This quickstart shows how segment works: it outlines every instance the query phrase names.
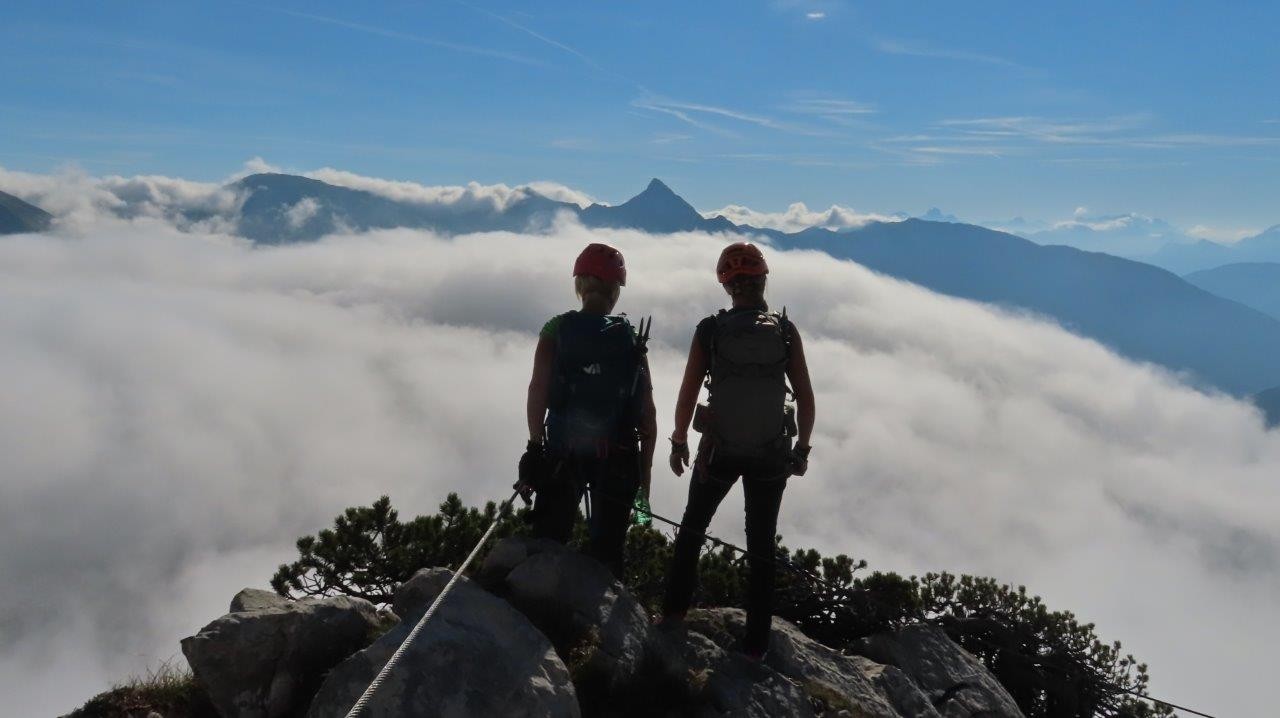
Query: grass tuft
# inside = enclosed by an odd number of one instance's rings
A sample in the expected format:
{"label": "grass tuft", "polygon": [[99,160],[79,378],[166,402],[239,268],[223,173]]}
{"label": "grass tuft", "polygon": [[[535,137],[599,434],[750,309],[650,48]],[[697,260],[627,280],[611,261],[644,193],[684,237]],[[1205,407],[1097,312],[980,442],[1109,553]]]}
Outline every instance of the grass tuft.
{"label": "grass tuft", "polygon": [[169,659],[150,669],[142,675],[136,675],[95,697],[64,718],[147,718],[153,714],[168,718],[217,718],[217,714],[204,690],[200,688],[185,661]]}

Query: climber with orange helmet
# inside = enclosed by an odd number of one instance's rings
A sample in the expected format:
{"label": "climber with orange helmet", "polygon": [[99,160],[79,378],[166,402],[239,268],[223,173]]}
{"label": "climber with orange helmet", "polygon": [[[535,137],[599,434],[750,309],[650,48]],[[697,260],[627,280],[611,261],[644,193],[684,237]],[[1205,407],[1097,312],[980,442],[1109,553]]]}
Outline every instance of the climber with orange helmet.
{"label": "climber with orange helmet", "polygon": [[[771,312],[764,296],[769,268],[759,247],[741,241],[724,248],[716,267],[717,278],[731,299],[732,306],[702,320],[696,327],[676,405],[670,465],[678,477],[691,462],[687,434],[690,423],[701,434],[690,479],[688,498],[669,569],[663,608],[663,622],[681,622],[692,600],[702,539],[719,504],[740,477],[744,489],[749,570],[746,634],[740,647],[752,659],[761,660],[769,645],[775,567],[773,561],[777,519],[788,478],[806,473],[815,418],[815,402],[800,333],[784,312]],[[707,404],[698,404],[699,392],[705,379],[710,392]],[[786,401],[789,393],[795,397],[795,408]]]}
{"label": "climber with orange helmet", "polygon": [[528,445],[520,461],[518,487],[526,498],[534,494],[533,527],[536,536],[568,542],[579,503],[585,494],[588,500],[589,553],[607,565],[620,579],[623,567],[623,551],[631,510],[638,493],[647,500],[657,428],[644,339],[626,318],[612,313],[627,278],[622,253],[606,244],[591,243],[579,254],[573,268],[574,286],[582,307],[550,318],[540,331],[527,398]]}

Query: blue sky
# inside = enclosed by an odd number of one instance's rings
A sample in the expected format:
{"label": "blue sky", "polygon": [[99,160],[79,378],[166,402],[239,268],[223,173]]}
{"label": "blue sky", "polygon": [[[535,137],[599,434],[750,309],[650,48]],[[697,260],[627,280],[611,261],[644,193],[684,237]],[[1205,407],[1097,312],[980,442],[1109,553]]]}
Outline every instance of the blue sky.
{"label": "blue sky", "polygon": [[10,2],[0,29],[0,64],[6,71],[0,106],[0,167],[44,173],[73,163],[94,174],[157,173],[212,180],[228,176],[254,155],[297,171],[329,166],[369,175],[438,184],[556,180],[610,201],[624,200],[657,175],[702,210],[734,202],[772,211],[801,200],[813,207],[839,203],[865,211],[918,213],[933,205],[973,221],[1068,218],[1078,205],[1100,213],[1136,212],[1191,226],[1262,228],[1280,222],[1280,55],[1273,45],[1280,9],[1276,3],[1075,2],[1071,4],[847,2],[549,3],[453,2],[340,3]]}

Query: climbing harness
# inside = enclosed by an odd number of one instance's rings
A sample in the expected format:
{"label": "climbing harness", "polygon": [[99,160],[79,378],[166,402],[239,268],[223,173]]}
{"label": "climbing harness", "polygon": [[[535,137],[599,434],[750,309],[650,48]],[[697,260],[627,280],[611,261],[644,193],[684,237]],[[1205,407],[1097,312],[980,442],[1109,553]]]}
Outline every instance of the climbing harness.
{"label": "climbing harness", "polygon": [[387,661],[347,714],[345,718],[358,718],[383,682],[392,671],[456,583],[487,542],[503,517],[504,510],[509,508],[519,494],[517,490],[502,505],[487,529],[465,560],[461,563],[445,586],[397,649]]}

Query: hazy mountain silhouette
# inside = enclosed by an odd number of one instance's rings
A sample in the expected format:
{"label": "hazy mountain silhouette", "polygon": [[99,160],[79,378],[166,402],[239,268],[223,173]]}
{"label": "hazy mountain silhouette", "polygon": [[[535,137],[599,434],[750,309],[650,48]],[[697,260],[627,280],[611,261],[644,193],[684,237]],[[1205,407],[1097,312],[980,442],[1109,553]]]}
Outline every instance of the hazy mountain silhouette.
{"label": "hazy mountain silhouette", "polygon": [[651,180],[645,190],[621,205],[613,206],[594,204],[581,211],[580,218],[584,225],[594,227],[633,228],[655,233],[667,233],[681,231],[723,231],[735,229],[733,223],[722,217],[706,219],[698,211],[656,178]]}
{"label": "hazy mountain silhouette", "polygon": [[1276,225],[1259,234],[1230,245],[1203,240],[1187,244],[1170,244],[1144,260],[1180,274],[1185,274],[1230,264],[1272,262],[1280,262],[1280,225]]}
{"label": "hazy mountain silhouette", "polygon": [[314,240],[339,230],[359,231],[400,227],[431,229],[450,234],[484,231],[522,231],[547,226],[559,211],[567,210],[576,214],[580,209],[575,205],[546,198],[531,191],[499,212],[487,203],[422,203],[388,198],[371,192],[332,185],[318,180],[293,175],[268,173],[251,175],[233,184],[232,188],[245,194],[237,224],[239,234],[260,243],[275,244]]}
{"label": "hazy mountain silhouette", "polygon": [[682,231],[725,232],[764,236],[781,248],[817,249],[946,294],[1023,309],[1054,318],[1070,330],[1095,339],[1128,356],[1190,373],[1194,380],[1243,396],[1280,382],[1280,320],[1205,291],[1167,271],[1142,263],[1065,246],[1045,246],[1013,235],[973,225],[909,219],[901,222],[874,222],[855,229],[835,231],[815,227],[796,233],[737,225],[722,217],[705,218],[661,181],[653,179],[642,193],[617,206],[595,204],[585,209],[531,193],[498,212],[490,206],[419,204],[287,175],[254,175],[236,183],[246,193],[240,223],[240,233],[263,243],[310,240],[343,227],[356,230],[399,226],[428,228],[447,233],[499,230],[537,230],[561,211],[576,215],[586,226],[635,229],[655,233]]}
{"label": "hazy mountain silhouette", "polygon": [[927,221],[937,222],[956,223],[962,222],[959,218],[952,214],[944,213],[937,207],[933,207],[917,218]]}
{"label": "hazy mountain silhouette", "polygon": [[1089,251],[1097,251],[1155,264],[1170,269],[1152,259],[1163,251],[1196,243],[1196,241],[1162,220],[1134,214],[1097,216],[1078,216],[1076,220],[1060,223],[1051,228],[1026,234],[1027,238],[1044,245],[1066,245]]}
{"label": "hazy mountain silhouette", "polygon": [[1263,411],[1265,416],[1267,425],[1270,427],[1280,426],[1280,385],[1258,393],[1253,396],[1251,401]]}
{"label": "hazy mountain silhouette", "polygon": [[1170,243],[1144,259],[1145,261],[1175,273],[1184,275],[1191,272],[1235,262],[1231,247],[1213,241],[1201,239],[1190,243]]}
{"label": "hazy mountain silhouette", "polygon": [[51,225],[53,216],[44,210],[13,195],[0,191],[0,235],[6,234],[29,233],[44,231]]}
{"label": "hazy mountain silhouette", "polygon": [[877,223],[839,234],[813,229],[778,241],[781,246],[821,250],[949,295],[1026,309],[1055,318],[1069,330],[1094,338],[1130,357],[1189,372],[1198,380],[1236,394],[1248,394],[1280,380],[1280,321],[1191,285],[1170,272],[1139,262],[1064,246],[1042,246],[1022,238],[973,225],[934,223],[911,219],[894,223]]}
{"label": "hazy mountain silhouette", "polygon": [[1189,282],[1216,295],[1241,303],[1280,319],[1280,263],[1272,262],[1230,264],[1189,274],[1183,278]]}
{"label": "hazy mountain silhouette", "polygon": [[1257,235],[1242,240],[1230,248],[1238,261],[1263,262],[1263,261],[1280,262],[1280,225],[1275,225]]}

